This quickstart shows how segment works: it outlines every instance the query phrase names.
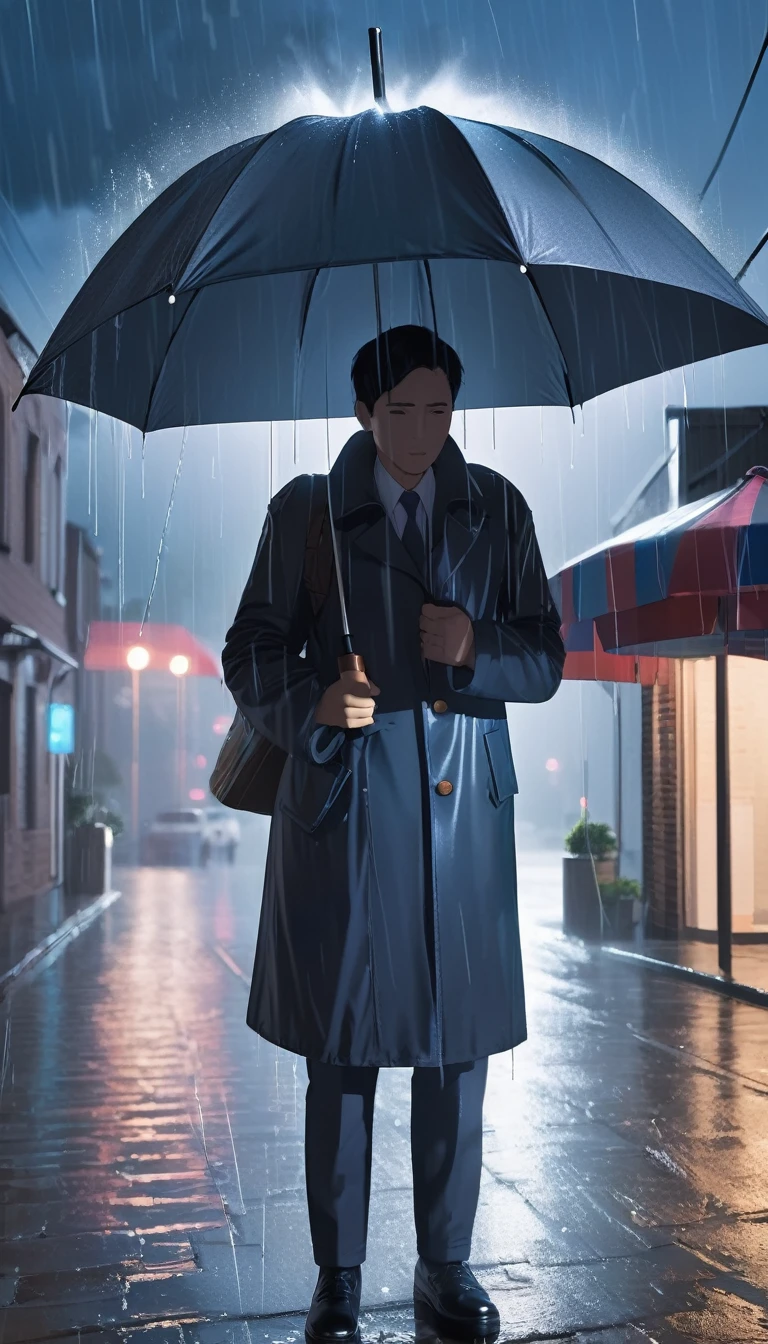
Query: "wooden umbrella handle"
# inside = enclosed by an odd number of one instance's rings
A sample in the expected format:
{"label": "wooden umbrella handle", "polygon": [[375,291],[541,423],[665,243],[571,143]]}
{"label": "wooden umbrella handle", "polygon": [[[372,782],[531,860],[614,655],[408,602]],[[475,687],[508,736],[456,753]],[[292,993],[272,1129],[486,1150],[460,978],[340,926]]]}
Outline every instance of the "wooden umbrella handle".
{"label": "wooden umbrella handle", "polygon": [[338,659],[338,665],[339,673],[357,672],[365,676],[367,675],[363,658],[359,655],[351,652],[340,655]]}

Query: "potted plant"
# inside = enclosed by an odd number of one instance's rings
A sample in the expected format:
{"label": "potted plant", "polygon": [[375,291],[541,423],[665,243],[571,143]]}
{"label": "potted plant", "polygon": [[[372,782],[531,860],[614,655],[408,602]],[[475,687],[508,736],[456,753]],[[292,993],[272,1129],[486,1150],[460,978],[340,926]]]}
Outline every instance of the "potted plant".
{"label": "potted plant", "polygon": [[110,807],[98,787],[92,793],[75,788],[75,769],[69,768],[65,786],[65,810],[66,888],[70,894],[100,895],[111,889],[111,866],[113,838],[121,833],[123,828],[122,818]]}
{"label": "potted plant", "polygon": [[604,823],[591,822],[585,814],[566,836],[565,847],[568,852],[563,862],[563,931],[567,934],[586,939],[600,940],[603,920],[601,914],[600,885],[616,882],[616,837],[612,829]]}
{"label": "potted plant", "polygon": [[603,910],[603,937],[608,936],[618,939],[632,939],[636,917],[640,906],[641,894],[640,884],[635,879],[619,878],[611,882],[600,884],[600,894]]}

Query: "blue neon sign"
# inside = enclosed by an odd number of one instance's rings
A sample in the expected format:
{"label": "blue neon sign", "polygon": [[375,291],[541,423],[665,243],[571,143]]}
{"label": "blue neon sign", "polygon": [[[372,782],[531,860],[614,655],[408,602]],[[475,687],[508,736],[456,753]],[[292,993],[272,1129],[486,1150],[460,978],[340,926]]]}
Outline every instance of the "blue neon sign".
{"label": "blue neon sign", "polygon": [[48,706],[48,751],[55,754],[70,754],[74,752],[75,746],[74,719],[74,706],[67,704],[53,703]]}

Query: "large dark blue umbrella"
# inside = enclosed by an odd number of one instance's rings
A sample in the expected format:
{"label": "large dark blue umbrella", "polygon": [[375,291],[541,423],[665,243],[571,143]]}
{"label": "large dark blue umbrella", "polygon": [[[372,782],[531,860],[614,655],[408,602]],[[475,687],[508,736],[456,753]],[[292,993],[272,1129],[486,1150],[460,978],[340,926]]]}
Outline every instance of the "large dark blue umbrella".
{"label": "large dark blue umbrella", "polygon": [[460,353],[466,376],[459,405],[468,408],[538,404],[574,405],[627,382],[715,355],[768,341],[768,319],[700,242],[649,194],[595,157],[532,132],[447,116],[427,106],[394,113],[380,106],[352,117],[306,116],[210,156],[178,179],[137,218],[100,261],[61,320],[24,388],[88,405],[148,431],[185,424],[350,415],[350,366],[355,351],[378,330],[407,321],[434,326]]}

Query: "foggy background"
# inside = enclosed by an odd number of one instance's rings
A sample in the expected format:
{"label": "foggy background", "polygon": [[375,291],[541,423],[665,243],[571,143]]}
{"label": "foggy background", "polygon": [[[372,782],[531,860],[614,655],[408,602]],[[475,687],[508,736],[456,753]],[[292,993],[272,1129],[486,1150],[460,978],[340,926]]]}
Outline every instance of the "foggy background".
{"label": "foggy background", "polygon": [[[734,274],[768,224],[765,126],[768,113],[768,69],[762,70],[720,172],[701,207],[697,200],[738,104],[768,23],[764,0],[305,0],[0,0],[0,299],[39,350],[90,269],[126,224],[179,173],[218,148],[308,112],[349,113],[372,104],[366,26],[382,26],[388,96],[394,109],[425,102],[444,110],[552,134],[599,155],[652,192],[700,236]],[[183,462],[160,560],[152,618],[185,625],[219,651],[258,543],[267,500],[293,473],[326,470],[326,423],[225,425],[141,435],[117,422],[72,408],[67,514],[88,529],[103,552],[106,602],[125,620],[140,617],[149,595],[182,446]],[[572,414],[565,407],[457,413],[452,432],[471,460],[491,464],[515,482],[530,502],[548,571],[609,535],[631,492],[663,454],[666,405],[741,405],[767,402],[768,352],[758,348],[611,392]],[[590,808],[595,819],[613,820],[613,698],[599,686],[566,683],[549,706],[510,707],[510,726],[521,792],[518,804],[520,841],[556,843],[578,814],[588,755]],[[231,711],[231,701],[220,685],[198,684],[191,751],[216,752],[212,720]],[[768,309],[768,248],[746,276],[745,289]],[[330,424],[331,457],[356,427],[351,419]],[[174,719],[170,707],[167,739],[150,735],[143,753],[170,749]]]}

